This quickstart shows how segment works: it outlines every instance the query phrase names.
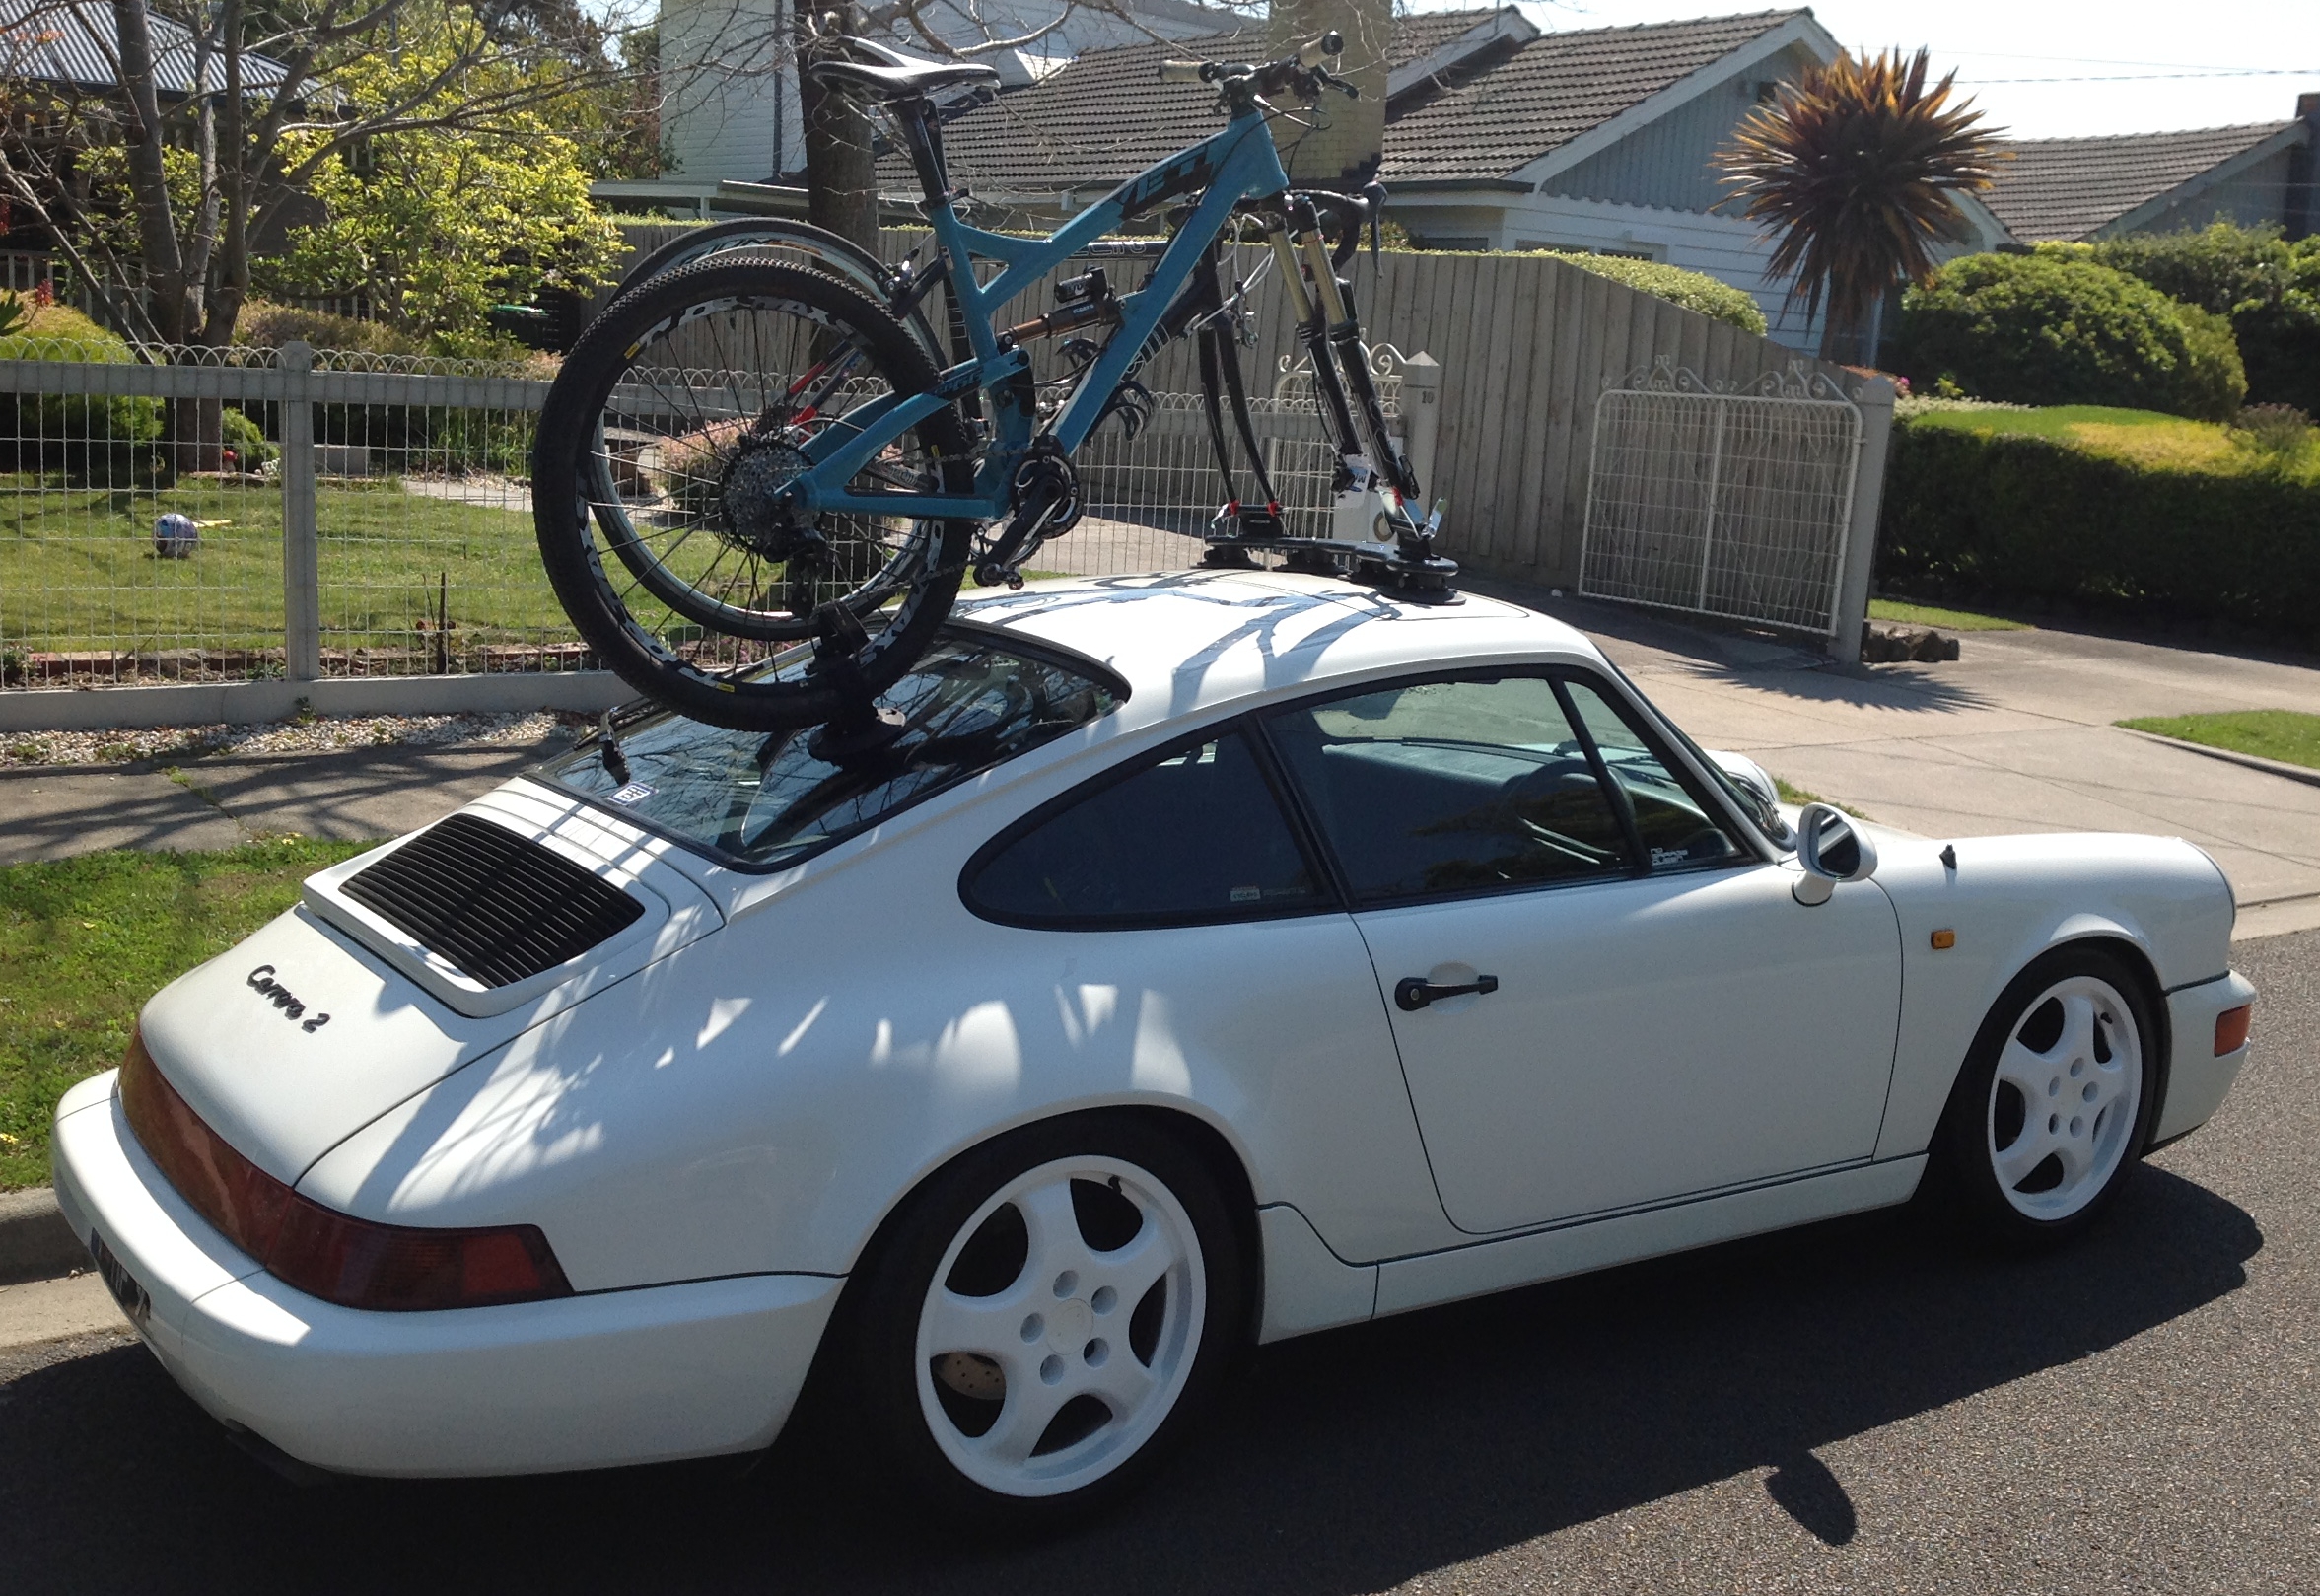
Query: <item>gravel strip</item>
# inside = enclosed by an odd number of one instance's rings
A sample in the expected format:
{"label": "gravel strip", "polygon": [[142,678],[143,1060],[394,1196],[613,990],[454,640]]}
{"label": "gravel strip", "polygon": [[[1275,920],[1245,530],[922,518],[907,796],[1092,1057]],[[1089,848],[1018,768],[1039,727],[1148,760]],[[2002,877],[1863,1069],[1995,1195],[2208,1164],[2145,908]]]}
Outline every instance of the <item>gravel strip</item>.
{"label": "gravel strip", "polygon": [[259,756],[326,752],[385,745],[457,746],[519,745],[539,741],[560,730],[579,732],[594,724],[590,718],[569,712],[345,717],[298,717],[276,723],[17,732],[0,741],[0,768],[116,765],[161,759],[186,759],[217,755]]}

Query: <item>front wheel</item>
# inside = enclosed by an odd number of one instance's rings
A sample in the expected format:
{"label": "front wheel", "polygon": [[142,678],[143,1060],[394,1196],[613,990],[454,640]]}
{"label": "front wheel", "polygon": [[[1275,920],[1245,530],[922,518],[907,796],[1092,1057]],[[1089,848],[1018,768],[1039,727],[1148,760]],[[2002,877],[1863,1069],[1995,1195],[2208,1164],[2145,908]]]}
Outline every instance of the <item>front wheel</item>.
{"label": "front wheel", "polygon": [[2020,1248],[2053,1245],[2080,1233],[2113,1198],[2132,1163],[2147,1142],[2157,1094],[2158,1029],[2143,986],[2120,958],[2101,948],[2064,946],[2036,959],[2010,984],[1986,1020],[1952,1093],[1938,1136],[1937,1153],[1968,1215],[1994,1240]]}
{"label": "front wheel", "polygon": [[963,1156],[921,1189],[881,1240],[834,1333],[848,1338],[838,1405],[865,1418],[874,1471],[954,1521],[990,1529],[1039,1529],[1105,1503],[1133,1488],[1204,1404],[1244,1336],[1247,1297],[1241,1242],[1213,1175],[1178,1142],[1137,1120],[1078,1116],[1027,1128]]}

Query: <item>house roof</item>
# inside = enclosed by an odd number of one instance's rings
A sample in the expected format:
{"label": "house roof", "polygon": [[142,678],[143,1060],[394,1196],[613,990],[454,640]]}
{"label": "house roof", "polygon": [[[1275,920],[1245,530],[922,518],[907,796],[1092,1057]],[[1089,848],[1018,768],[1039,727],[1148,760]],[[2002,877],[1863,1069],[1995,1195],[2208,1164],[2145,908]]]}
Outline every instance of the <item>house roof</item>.
{"label": "house roof", "polygon": [[1478,68],[1461,71],[1390,106],[1382,180],[1501,177],[1567,143],[1805,12],[1788,10],[1628,27],[1546,33]]}
{"label": "house roof", "polygon": [[[1538,34],[1510,7],[1399,17],[1385,58],[1390,72],[1441,52],[1457,58],[1446,69],[1396,87],[1388,102],[1383,180],[1501,179],[1771,31],[1809,13],[1791,10],[1630,27]],[[1159,62],[1193,55],[1218,60],[1264,58],[1269,45],[1262,30],[1246,30],[1200,39],[1090,50],[1038,85],[1009,94],[949,127],[945,138],[954,175],[969,183],[1016,190],[1117,182],[1215,130],[1214,96],[1196,87],[1158,82]],[[898,187],[909,184],[907,165],[897,157],[882,164],[882,174]],[[1449,48],[1472,34],[1472,49]]]}
{"label": "house roof", "polygon": [[2302,127],[2299,122],[2275,122],[2190,131],[2024,141],[2012,145],[1992,189],[1982,196],[1989,207],[2021,242],[2079,240],[2220,166]]}
{"label": "house roof", "polygon": [[[118,36],[112,8],[97,0],[0,0],[0,79],[50,83],[90,89],[109,89],[117,84]],[[196,64],[193,36],[185,27],[157,12],[150,14],[157,90],[165,96],[182,97],[194,93]],[[285,71],[271,58],[246,52],[241,65],[245,87],[264,91],[284,82]],[[206,89],[214,94],[224,88],[224,63],[214,56],[204,65]]]}

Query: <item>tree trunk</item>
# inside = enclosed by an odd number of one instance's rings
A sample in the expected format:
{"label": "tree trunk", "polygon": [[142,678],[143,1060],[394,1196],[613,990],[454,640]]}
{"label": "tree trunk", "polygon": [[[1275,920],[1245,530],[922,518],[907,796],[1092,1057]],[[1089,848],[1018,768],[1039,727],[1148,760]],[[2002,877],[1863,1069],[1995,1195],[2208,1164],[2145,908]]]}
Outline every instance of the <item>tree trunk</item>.
{"label": "tree trunk", "polygon": [[[801,70],[801,106],[804,114],[808,220],[876,253],[879,246],[879,215],[872,129],[868,117],[851,99],[825,90]],[[836,17],[839,31],[851,33],[862,27],[859,12],[850,0],[834,7],[809,0],[796,0],[801,61],[808,17]]]}

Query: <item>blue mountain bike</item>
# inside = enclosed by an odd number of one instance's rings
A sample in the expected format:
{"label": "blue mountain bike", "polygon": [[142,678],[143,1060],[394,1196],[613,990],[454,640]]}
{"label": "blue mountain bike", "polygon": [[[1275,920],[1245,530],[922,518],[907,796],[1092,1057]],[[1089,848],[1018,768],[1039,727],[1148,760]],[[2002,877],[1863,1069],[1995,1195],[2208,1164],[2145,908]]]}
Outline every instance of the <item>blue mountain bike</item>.
{"label": "blue mountain bike", "polygon": [[[1017,584],[1024,564],[1081,517],[1074,451],[1108,418],[1135,429],[1152,402],[1136,374],[1170,339],[1197,337],[1209,431],[1226,496],[1208,534],[1210,564],[1248,564],[1253,550],[1285,550],[1305,569],[1361,572],[1415,596],[1442,595],[1454,567],[1433,553],[1434,524],[1418,520],[1419,485],[1388,432],[1341,267],[1375,222],[1382,189],[1352,195],[1291,190],[1268,126],[1276,99],[1354,91],[1323,64],[1343,47],[1331,34],[1273,63],[1165,62],[1162,79],[1214,86],[1225,128],[1148,169],[1042,240],[971,228],[944,165],[945,93],[987,103],[990,68],[913,60],[863,39],[831,40],[807,66],[824,85],[882,104],[924,189],[933,248],[895,269],[802,224],[740,224],[643,266],[568,356],[541,415],[532,475],[538,540],[559,599],[596,654],[644,695],[705,722],[744,730],[845,722],[876,742],[871,700],[924,653],[970,570],[981,584]],[[1238,357],[1249,285],[1226,282],[1221,242],[1254,229],[1283,276],[1336,458],[1330,537],[1288,536],[1246,407]],[[1057,285],[1055,309],[1011,326],[998,321],[1002,308],[1076,256],[1100,262]],[[1109,256],[1150,262],[1140,284],[1115,288]],[[1229,411],[1253,486],[1242,494],[1227,433]],[[1067,336],[1042,379],[1028,345]],[[1168,230],[1152,240],[1107,238],[1150,218]],[[928,308],[942,288],[944,335]]]}

